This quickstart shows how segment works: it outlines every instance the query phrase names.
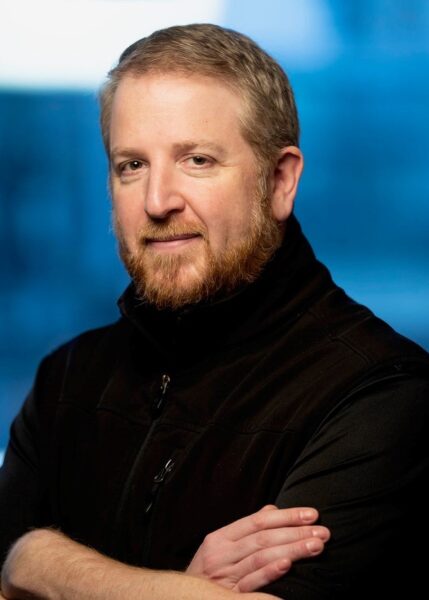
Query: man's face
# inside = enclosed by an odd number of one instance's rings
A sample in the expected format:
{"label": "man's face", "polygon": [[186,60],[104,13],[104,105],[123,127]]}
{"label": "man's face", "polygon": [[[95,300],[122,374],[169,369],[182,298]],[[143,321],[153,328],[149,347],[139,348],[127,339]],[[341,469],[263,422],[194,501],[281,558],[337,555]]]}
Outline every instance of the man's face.
{"label": "man's face", "polygon": [[241,283],[253,280],[280,243],[281,235],[279,227],[272,217],[267,200],[261,197],[258,165],[252,149],[241,134],[239,120],[242,109],[242,100],[226,86],[213,78],[167,73],[123,77],[113,99],[110,135],[111,163],[111,181],[115,223],[122,258],[141,296],[160,307],[177,308],[182,305],[199,301],[221,291],[229,291]]}

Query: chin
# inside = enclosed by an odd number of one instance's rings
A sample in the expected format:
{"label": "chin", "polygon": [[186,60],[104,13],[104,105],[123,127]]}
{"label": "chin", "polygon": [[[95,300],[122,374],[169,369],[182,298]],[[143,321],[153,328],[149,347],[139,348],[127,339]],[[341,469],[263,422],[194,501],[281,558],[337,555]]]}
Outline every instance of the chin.
{"label": "chin", "polygon": [[203,268],[200,264],[198,269],[193,265],[187,264],[175,269],[158,270],[152,273],[149,268],[139,272],[134,271],[130,273],[134,281],[138,295],[143,300],[153,305],[159,309],[165,309],[176,310],[186,305],[197,303],[205,299],[211,293],[207,282],[210,278],[207,273],[207,268]]}

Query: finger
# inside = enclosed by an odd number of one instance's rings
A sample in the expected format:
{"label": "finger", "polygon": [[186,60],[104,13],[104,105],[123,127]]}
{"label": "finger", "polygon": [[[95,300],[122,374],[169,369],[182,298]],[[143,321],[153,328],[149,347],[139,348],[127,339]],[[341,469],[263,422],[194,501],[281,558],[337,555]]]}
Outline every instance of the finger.
{"label": "finger", "polygon": [[316,536],[324,542],[328,541],[330,537],[330,532],[326,527],[314,525],[310,526],[287,527],[283,528],[263,530],[240,539],[229,545],[224,555],[224,563],[235,563],[240,561],[260,550],[266,549],[271,547],[282,546],[304,540],[309,540]]}
{"label": "finger", "polygon": [[324,548],[324,543],[320,538],[314,537],[313,538],[299,541],[294,543],[273,547],[258,551],[247,557],[234,565],[234,573],[238,581],[276,561],[286,559],[293,563],[300,559],[306,558],[320,554]]}
{"label": "finger", "polygon": [[278,579],[284,575],[290,570],[292,563],[287,559],[279,559],[247,575],[240,580],[233,589],[233,591],[244,593],[252,592],[261,588]]}
{"label": "finger", "polygon": [[229,547],[228,556],[228,560],[235,562],[242,560],[260,550],[277,546],[282,546],[305,540],[309,540],[315,537],[320,539],[324,542],[328,541],[330,537],[330,532],[326,527],[315,525],[311,526],[286,527],[282,528],[262,530],[238,540]]}
{"label": "finger", "polygon": [[315,522],[318,517],[318,513],[314,508],[304,507],[284,509],[261,510],[253,514],[236,521],[219,530],[220,533],[230,540],[234,541],[261,530],[285,527],[303,525]]}

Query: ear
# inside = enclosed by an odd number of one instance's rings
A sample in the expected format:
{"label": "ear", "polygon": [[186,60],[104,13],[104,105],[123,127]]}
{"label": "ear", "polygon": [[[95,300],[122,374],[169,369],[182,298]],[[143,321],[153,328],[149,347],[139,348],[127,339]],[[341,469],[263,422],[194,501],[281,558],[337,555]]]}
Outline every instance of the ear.
{"label": "ear", "polygon": [[299,180],[301,176],[304,164],[303,154],[298,147],[292,146],[287,146],[280,151],[279,157],[273,173],[271,203],[273,216],[278,222],[285,222],[292,212],[297,191]]}

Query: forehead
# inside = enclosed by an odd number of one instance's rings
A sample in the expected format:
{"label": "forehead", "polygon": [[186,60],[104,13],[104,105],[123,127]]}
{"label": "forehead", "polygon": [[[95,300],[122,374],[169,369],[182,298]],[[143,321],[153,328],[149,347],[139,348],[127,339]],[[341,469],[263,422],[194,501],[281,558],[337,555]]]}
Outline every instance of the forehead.
{"label": "forehead", "polygon": [[149,96],[155,94],[170,96],[173,91],[175,98],[190,95],[204,94],[202,95],[212,95],[214,90],[217,90],[217,96],[223,96],[223,100],[228,100],[228,104],[239,105],[243,104],[240,91],[231,84],[219,76],[179,71],[159,71],[153,70],[142,74],[130,72],[123,75],[119,81],[114,95],[113,102],[136,95],[142,99],[142,96]]}
{"label": "forehead", "polygon": [[242,121],[245,105],[240,95],[229,86],[217,78],[199,75],[174,73],[149,73],[142,75],[125,75],[120,81],[113,97],[110,130],[111,146],[121,143],[124,137],[143,135],[147,137],[159,135],[165,138],[177,137],[186,139],[208,137],[215,143],[231,143],[239,141],[246,143],[242,135]]}

